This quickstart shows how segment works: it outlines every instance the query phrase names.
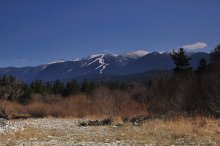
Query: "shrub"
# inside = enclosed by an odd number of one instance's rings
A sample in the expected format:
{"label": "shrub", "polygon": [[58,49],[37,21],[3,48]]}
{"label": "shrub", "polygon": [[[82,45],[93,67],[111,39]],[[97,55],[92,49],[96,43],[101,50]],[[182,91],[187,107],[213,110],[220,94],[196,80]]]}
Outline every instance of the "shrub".
{"label": "shrub", "polygon": [[47,112],[46,108],[47,110],[47,105],[46,104],[38,103],[33,103],[35,104],[31,104],[26,107],[27,111],[27,113],[31,115],[32,117],[37,118],[42,118],[47,116]]}

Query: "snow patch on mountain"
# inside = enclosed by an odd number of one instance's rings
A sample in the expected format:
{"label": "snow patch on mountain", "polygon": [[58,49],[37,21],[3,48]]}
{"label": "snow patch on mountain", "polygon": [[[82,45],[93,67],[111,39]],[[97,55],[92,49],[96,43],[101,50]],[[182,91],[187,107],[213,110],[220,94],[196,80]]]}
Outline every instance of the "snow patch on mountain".
{"label": "snow patch on mountain", "polygon": [[109,64],[108,63],[103,65],[101,71],[100,69],[100,74],[102,74],[104,69],[106,69],[106,68]]}
{"label": "snow patch on mountain", "polygon": [[98,58],[98,60],[100,64],[100,66],[95,69],[97,69],[102,68],[100,70],[100,74],[102,74],[104,69],[106,68],[106,66],[110,65],[106,63],[105,64],[104,57],[105,55],[104,54],[99,57],[101,58]]}
{"label": "snow patch on mountain", "polygon": [[167,51],[160,51],[157,53],[163,54]]}
{"label": "snow patch on mountain", "polygon": [[87,59],[91,59],[101,56],[106,55],[104,54],[94,54],[89,56],[88,55]]}
{"label": "snow patch on mountain", "polygon": [[66,61],[62,59],[63,60],[52,61],[54,62],[47,63],[48,65],[53,64],[66,62]]}
{"label": "snow patch on mountain", "polygon": [[[100,65],[96,68],[95,69],[95,70],[100,69],[100,74],[102,74],[104,69],[110,64],[106,63],[105,64],[104,58],[105,54],[99,54],[95,55],[91,55],[90,58],[90,59],[95,58],[97,59],[95,59],[89,63],[85,63],[82,65],[81,66],[81,67],[85,67],[90,65],[98,61]],[[99,58],[96,58],[97,57]]]}
{"label": "snow patch on mountain", "polygon": [[121,55],[124,57],[136,59],[144,56],[150,53],[150,52],[143,50],[137,50],[139,51],[129,52]]}
{"label": "snow patch on mountain", "polygon": [[78,58],[76,58],[70,61],[76,62],[74,61],[80,61],[82,59]]}
{"label": "snow patch on mountain", "polygon": [[69,69],[67,72],[67,73],[72,71],[74,69]]}

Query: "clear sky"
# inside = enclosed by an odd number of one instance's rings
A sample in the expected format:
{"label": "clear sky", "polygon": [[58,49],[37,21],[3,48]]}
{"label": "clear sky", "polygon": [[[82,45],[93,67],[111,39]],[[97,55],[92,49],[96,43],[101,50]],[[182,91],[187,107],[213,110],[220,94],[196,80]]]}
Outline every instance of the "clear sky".
{"label": "clear sky", "polygon": [[79,57],[83,57],[92,54],[107,52],[117,54],[136,50],[159,51],[164,51],[183,46],[187,47],[194,51],[203,51],[208,52],[220,43],[220,0],[0,0],[0,67],[11,66],[33,66],[61,59],[70,60]]}

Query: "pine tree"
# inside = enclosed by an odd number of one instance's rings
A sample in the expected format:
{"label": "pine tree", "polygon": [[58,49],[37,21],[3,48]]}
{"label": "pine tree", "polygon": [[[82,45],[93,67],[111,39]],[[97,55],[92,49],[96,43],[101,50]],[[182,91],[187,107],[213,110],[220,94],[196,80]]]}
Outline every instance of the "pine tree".
{"label": "pine tree", "polygon": [[181,48],[177,51],[172,50],[174,51],[171,54],[171,56],[173,60],[175,65],[176,65],[174,69],[172,70],[176,73],[179,73],[188,72],[192,70],[192,66],[191,68],[189,61],[192,59],[190,58],[186,55],[186,54],[185,50],[182,48]]}
{"label": "pine tree", "polygon": [[211,54],[211,63],[215,65],[220,65],[220,45],[218,45]]}
{"label": "pine tree", "polygon": [[19,100],[17,99],[24,94],[24,91],[22,87],[23,85],[23,83],[15,78],[11,76],[2,76],[4,77],[0,78],[0,99],[5,99],[15,101]]}
{"label": "pine tree", "polygon": [[202,74],[200,73],[204,73],[207,69],[207,62],[205,58],[203,57],[202,57],[199,62],[197,69],[197,73]]}
{"label": "pine tree", "polygon": [[37,93],[44,94],[46,91],[46,87],[42,80],[36,80],[32,82],[30,86],[32,91],[35,93]]}
{"label": "pine tree", "polygon": [[67,96],[78,93],[80,89],[80,87],[78,83],[74,80],[71,80],[71,81],[67,83],[65,89],[64,90],[64,94],[62,95]]}
{"label": "pine tree", "polygon": [[85,79],[81,84],[81,86],[80,90],[83,92],[89,93],[90,92],[94,90],[96,86],[95,85],[93,82],[90,82]]}
{"label": "pine tree", "polygon": [[64,87],[65,88],[63,83],[59,80],[56,80],[53,85],[52,90],[53,93],[56,94],[61,94],[62,95],[64,91]]}
{"label": "pine tree", "polygon": [[18,102],[22,104],[26,104],[30,103],[31,99],[32,90],[31,90],[30,86],[26,83],[27,84],[23,84],[22,89],[23,87],[24,94],[18,98]]}
{"label": "pine tree", "polygon": [[47,93],[51,94],[52,92],[52,84],[49,82],[47,82],[46,85],[46,89]]}

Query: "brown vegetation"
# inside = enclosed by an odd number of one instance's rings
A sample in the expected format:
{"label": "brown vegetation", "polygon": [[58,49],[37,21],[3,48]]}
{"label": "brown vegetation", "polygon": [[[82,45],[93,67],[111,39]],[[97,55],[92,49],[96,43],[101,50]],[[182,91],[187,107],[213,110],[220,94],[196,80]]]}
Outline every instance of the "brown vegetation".
{"label": "brown vegetation", "polygon": [[136,92],[135,90],[128,92],[121,91],[117,90],[113,91],[105,87],[101,87],[96,89],[94,93],[91,95],[80,94],[67,97],[63,97],[55,95],[47,95],[43,96],[38,94],[32,95],[34,100],[30,104],[26,105],[22,105],[16,102],[5,101],[6,107],[6,113],[10,115],[29,115],[32,117],[45,117],[49,116],[56,117],[75,117],[79,118],[95,116],[98,117],[126,116],[131,117],[137,115],[148,114],[146,104],[136,101],[132,96]]}

